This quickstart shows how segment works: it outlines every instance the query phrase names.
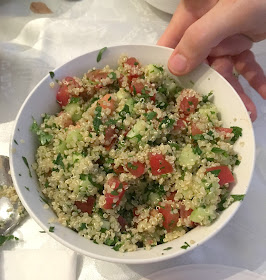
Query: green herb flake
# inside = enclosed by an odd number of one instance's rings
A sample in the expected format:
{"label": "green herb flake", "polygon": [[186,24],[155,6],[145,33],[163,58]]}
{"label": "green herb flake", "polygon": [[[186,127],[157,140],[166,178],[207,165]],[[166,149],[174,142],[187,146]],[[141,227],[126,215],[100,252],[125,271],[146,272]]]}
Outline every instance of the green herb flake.
{"label": "green herb flake", "polygon": [[26,157],[22,156],[22,159],[24,163],[28,169],[29,173],[29,176],[32,177],[31,171],[27,160]]}
{"label": "green herb flake", "polygon": [[69,103],[69,104],[78,103],[80,100],[80,98],[78,97],[71,97]]}
{"label": "green herb flake", "polygon": [[53,161],[53,163],[59,166],[63,169],[65,168],[63,161],[63,158],[60,152],[57,156],[56,160]]}
{"label": "green herb flake", "polygon": [[120,195],[119,194],[118,190],[119,190],[123,188],[123,184],[121,182],[118,187],[111,192],[111,195],[116,196]]}
{"label": "green herb flake", "polygon": [[228,157],[228,153],[224,150],[220,148],[216,147],[215,147],[211,149],[211,151],[217,154],[221,154],[225,157]]}
{"label": "green herb flake", "polygon": [[1,246],[7,241],[15,239],[15,240],[19,240],[19,238],[18,238],[13,235],[0,235],[0,246]]}
{"label": "green herb flake", "polygon": [[166,128],[170,128],[173,127],[173,126],[175,122],[175,120],[173,119],[171,119],[167,117],[165,117],[162,121],[159,126],[159,130],[160,128],[161,130],[164,123]]}
{"label": "green herb flake", "polygon": [[231,195],[231,197],[235,200],[232,202],[238,201],[242,201],[244,199],[245,195]]}
{"label": "green herb flake", "polygon": [[139,169],[138,168],[138,166],[134,165],[130,162],[127,164],[128,168],[129,168],[133,170]]}
{"label": "green herb flake", "polygon": [[33,119],[33,122],[30,128],[32,132],[36,133],[39,138],[39,140],[41,144],[41,145],[45,145],[50,143],[53,138],[53,136],[46,132],[45,132],[40,128],[35,119]]}
{"label": "green herb flake", "polygon": [[215,174],[213,175],[218,176],[220,174],[221,170],[222,169],[218,169],[210,171],[210,173]]}
{"label": "green herb flake", "polygon": [[79,231],[83,230],[87,228],[86,223],[82,223],[79,228]]}
{"label": "green herb flake", "polygon": [[123,109],[119,112],[119,116],[123,119],[125,119],[127,114],[129,114],[130,113],[129,106],[126,104]]}
{"label": "green herb flake", "polygon": [[238,138],[242,136],[242,128],[235,126],[231,126],[232,130],[232,132],[234,135],[231,140],[231,143],[235,143],[238,139]]}
{"label": "green herb flake", "polygon": [[26,190],[30,191],[29,187],[24,186]]}
{"label": "green herb flake", "polygon": [[94,130],[98,133],[99,133],[99,129],[100,125],[102,125],[101,117],[102,107],[98,105],[95,110],[95,116],[93,120],[93,122]]}
{"label": "green herb flake", "polygon": [[44,197],[40,196],[42,202],[43,202],[48,205],[49,205],[48,199],[47,201]]}
{"label": "green herb flake", "polygon": [[165,251],[170,250],[174,247],[168,247],[162,250],[167,250]]}
{"label": "green herb flake", "polygon": [[14,142],[17,146],[18,144],[18,143],[14,138]]}
{"label": "green herb flake", "polygon": [[169,143],[170,147],[175,148],[177,150],[181,149],[180,148],[180,146],[176,143]]}
{"label": "green herb flake", "polygon": [[117,79],[116,73],[114,72],[112,72],[108,74],[108,77],[112,79],[113,80]]}
{"label": "green herb flake", "polygon": [[146,113],[145,116],[148,121],[151,121],[155,116],[156,118],[157,114],[156,112],[148,112],[150,113]]}
{"label": "green herb flake", "polygon": [[135,61],[137,62],[134,62],[134,64],[135,66],[139,65],[139,62]]}
{"label": "green herb flake", "polygon": [[120,247],[124,244],[121,243],[120,244],[116,244],[113,248],[113,250],[118,251],[119,251]]}
{"label": "green herb flake", "polygon": [[163,67],[155,65],[153,65],[156,69],[162,72],[163,72],[164,68],[163,70]]}
{"label": "green herb flake", "polygon": [[192,138],[192,139],[197,141],[200,140],[205,140],[204,136],[201,134],[195,134],[197,135],[193,135]]}
{"label": "green herb flake", "polygon": [[202,154],[202,150],[198,147],[200,146],[196,146],[192,148],[194,154],[202,155],[200,154]]}
{"label": "green herb flake", "polygon": [[186,242],[185,241],[183,246],[181,246],[181,248],[186,250],[189,246],[190,248],[190,245]]}
{"label": "green herb flake", "polygon": [[101,228],[100,231],[102,233],[104,233],[108,230],[105,228]]}
{"label": "green herb flake", "polygon": [[49,72],[51,79],[53,79],[55,75],[54,72],[51,71]]}
{"label": "green herb flake", "polygon": [[209,101],[209,97],[213,95],[213,92],[212,91],[210,92],[206,95],[205,95],[202,97],[202,101],[203,103],[207,103]]}
{"label": "green herb flake", "polygon": [[38,231],[41,233],[47,233],[44,231]]}
{"label": "green herb flake", "polygon": [[54,226],[50,226],[49,228],[49,232],[54,232],[55,227]]}
{"label": "green herb flake", "polygon": [[103,47],[105,48],[102,48],[99,52],[97,56],[97,60],[96,58],[97,64],[102,58],[103,53],[107,50],[107,47]]}

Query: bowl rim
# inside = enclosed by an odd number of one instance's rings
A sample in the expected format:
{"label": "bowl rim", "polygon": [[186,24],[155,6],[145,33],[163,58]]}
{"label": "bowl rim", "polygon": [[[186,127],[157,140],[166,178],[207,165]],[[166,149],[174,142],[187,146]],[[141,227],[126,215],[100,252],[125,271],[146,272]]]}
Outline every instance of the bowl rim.
{"label": "bowl rim", "polygon": [[[41,84],[49,77],[49,73],[38,82],[38,83],[30,92],[20,108],[15,119],[13,128],[10,139],[9,151],[10,157],[10,170],[14,186],[23,205],[29,214],[41,228],[45,229],[48,234],[54,239],[60,243],[76,252],[83,254],[83,255],[97,259],[114,263],[133,264],[144,264],[162,262],[185,254],[196,248],[209,240],[219,232],[232,218],[240,207],[241,203],[237,202],[235,207],[228,216],[227,220],[223,223],[207,236],[201,240],[196,242],[196,246],[192,245],[184,251],[179,250],[175,252],[174,249],[170,254],[162,255],[158,255],[150,258],[134,259],[125,259],[99,255],[77,247],[66,241],[54,232],[52,233],[47,230],[47,226],[41,222],[37,216],[27,204],[21,191],[22,186],[19,186],[15,172],[13,162],[13,149],[15,148],[13,139],[16,132],[18,121],[27,102]],[[253,154],[251,160],[252,160],[250,177],[246,189],[245,194],[247,194],[249,189],[251,180],[253,176],[255,164],[255,141],[254,130],[250,118],[248,120],[252,128],[251,138],[253,144],[252,147]],[[123,47],[133,47],[160,48],[174,51],[172,48],[154,45],[144,44],[123,44],[121,45],[117,45],[109,46],[108,49],[110,50]],[[62,64],[52,71],[56,71],[76,59],[80,59],[94,52],[100,51],[102,49],[96,49],[75,57]],[[243,103],[241,99],[235,90],[227,80],[220,74],[208,65],[202,64],[199,66],[207,69],[211,69],[222,79],[224,83],[228,84],[235,93],[237,98]],[[126,252],[126,254],[130,254],[130,252]]]}

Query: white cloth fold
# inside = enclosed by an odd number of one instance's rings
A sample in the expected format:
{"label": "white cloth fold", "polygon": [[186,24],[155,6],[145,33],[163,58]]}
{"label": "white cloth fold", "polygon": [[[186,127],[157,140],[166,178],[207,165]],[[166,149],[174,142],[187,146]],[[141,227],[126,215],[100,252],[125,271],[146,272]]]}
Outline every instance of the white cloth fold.
{"label": "white cloth fold", "polygon": [[0,279],[3,280],[49,280],[72,280],[76,279],[76,254],[73,252],[61,250],[47,249],[41,249],[37,250],[29,250],[7,251],[2,251],[0,254]]}

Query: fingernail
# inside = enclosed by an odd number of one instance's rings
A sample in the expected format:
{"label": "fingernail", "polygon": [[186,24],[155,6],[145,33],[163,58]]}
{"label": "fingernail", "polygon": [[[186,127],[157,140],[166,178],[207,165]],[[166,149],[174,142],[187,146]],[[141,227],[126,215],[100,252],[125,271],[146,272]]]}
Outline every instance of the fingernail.
{"label": "fingernail", "polygon": [[176,55],[170,58],[168,66],[172,73],[173,72],[175,74],[181,74],[186,70],[187,66],[187,60],[184,56],[180,54],[176,54]]}

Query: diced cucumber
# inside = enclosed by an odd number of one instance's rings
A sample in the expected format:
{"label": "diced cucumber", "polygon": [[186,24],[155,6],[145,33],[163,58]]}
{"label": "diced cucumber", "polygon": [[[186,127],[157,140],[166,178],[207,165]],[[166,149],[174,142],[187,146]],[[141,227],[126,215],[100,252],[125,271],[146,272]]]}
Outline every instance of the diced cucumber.
{"label": "diced cucumber", "polygon": [[145,74],[148,79],[152,82],[158,82],[162,80],[163,76],[164,70],[162,66],[157,65],[153,64],[150,64],[146,66],[145,70]]}
{"label": "diced cucumber", "polygon": [[209,103],[211,104],[204,104],[199,110],[199,114],[204,117],[207,117],[209,121],[215,122],[218,121],[218,114],[217,116],[218,112],[217,107],[213,104]]}
{"label": "diced cucumber", "polygon": [[121,87],[117,93],[116,92],[117,100],[120,101],[124,99],[130,99],[131,97],[130,93],[127,92],[122,88]]}
{"label": "diced cucumber", "polygon": [[57,152],[63,154],[64,154],[64,150],[66,149],[66,143],[67,142],[63,141],[57,146]]}
{"label": "diced cucumber", "polygon": [[83,113],[79,105],[80,104],[74,103],[70,103],[65,106],[65,111],[70,114],[73,121],[76,122],[82,117],[82,113]]}
{"label": "diced cucumber", "polygon": [[138,135],[143,135],[143,133],[145,130],[147,126],[147,123],[143,120],[138,120],[136,123],[128,133],[127,136],[127,138],[132,138],[137,136]]}
{"label": "diced cucumber", "polygon": [[76,129],[68,131],[68,133],[66,139],[66,143],[70,145],[75,145],[76,143],[77,142],[82,140],[82,134],[81,136],[80,131],[79,129]]}
{"label": "diced cucumber", "polygon": [[209,221],[212,216],[214,215],[214,211],[209,208],[211,207],[202,208],[204,207],[199,207],[192,211],[192,212],[190,216],[190,220],[196,223],[203,224],[205,224],[204,221]]}
{"label": "diced cucumber", "polygon": [[127,98],[125,105],[126,103],[129,107],[129,112],[132,113],[134,106],[134,102],[133,98],[129,98],[128,100]]}
{"label": "diced cucumber", "polygon": [[91,183],[87,177],[86,179],[85,179],[81,181],[81,185],[79,186],[79,190],[77,191],[84,193],[86,193],[88,195],[95,195],[93,194],[97,193],[97,188],[91,184]]}
{"label": "diced cucumber", "polygon": [[82,159],[82,155],[78,153],[74,153],[72,157],[73,164],[74,163],[78,161],[81,159]]}
{"label": "diced cucumber", "polygon": [[179,159],[179,164],[183,167],[191,168],[193,166],[199,162],[200,158],[200,156],[199,155],[194,153],[190,144],[187,144],[182,150]]}
{"label": "diced cucumber", "polygon": [[169,95],[174,95],[176,94],[181,90],[183,89],[179,86],[177,84],[174,80],[169,78],[168,76],[165,80],[164,85],[167,89],[167,91]]}
{"label": "diced cucumber", "polygon": [[151,206],[155,206],[159,204],[157,203],[159,203],[161,199],[159,194],[157,193],[151,192],[149,195],[149,203]]}
{"label": "diced cucumber", "polygon": [[110,222],[106,220],[102,220],[102,228],[104,228],[108,230],[110,229]]}

